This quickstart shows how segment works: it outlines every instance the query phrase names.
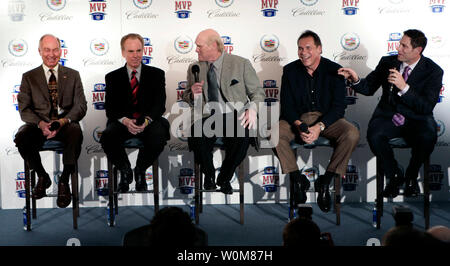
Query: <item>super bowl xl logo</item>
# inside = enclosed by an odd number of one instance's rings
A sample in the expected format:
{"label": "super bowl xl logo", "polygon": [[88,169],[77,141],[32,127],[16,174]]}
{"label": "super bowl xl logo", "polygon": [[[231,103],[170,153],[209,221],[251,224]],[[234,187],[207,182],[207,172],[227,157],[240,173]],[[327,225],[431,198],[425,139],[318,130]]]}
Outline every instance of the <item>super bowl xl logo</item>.
{"label": "super bowl xl logo", "polygon": [[277,87],[276,80],[264,80],[263,83],[263,88],[265,91],[265,95],[266,97],[264,101],[270,106],[272,102],[278,102],[279,88]]}
{"label": "super bowl xl logo", "polygon": [[90,41],[90,49],[93,54],[98,56],[102,56],[106,54],[107,53],[109,49],[109,45],[106,39],[101,38],[97,38]]}
{"label": "super bowl xl logo", "polygon": [[109,195],[108,182],[109,175],[107,170],[98,170],[97,172],[96,170],[95,186],[97,193],[98,196],[105,196]]}
{"label": "super bowl xl logo", "polygon": [[358,183],[359,178],[358,171],[357,167],[353,165],[347,165],[347,168],[346,173],[342,180],[342,184],[344,192],[345,191],[355,191]]}
{"label": "super bowl xl logo", "polygon": [[183,102],[183,94],[185,90],[187,85],[187,81],[180,81],[179,83],[178,81],[178,86],[176,90],[177,98],[177,102]]}
{"label": "super bowl xl logo", "polygon": [[94,89],[92,93],[92,104],[94,105],[94,109],[97,110],[104,110],[105,108],[105,94],[106,84],[102,83],[97,83],[95,84],[94,85]]}
{"label": "super bowl xl logo", "polygon": [[19,21],[23,21],[24,15],[25,4],[23,0],[9,0],[8,5],[8,16],[9,16],[11,20],[16,22]]}
{"label": "super bowl xl logo", "polygon": [[92,18],[92,20],[96,21],[100,21],[105,19],[106,13],[105,11],[107,7],[107,1],[105,0],[90,0],[89,2],[90,6],[90,10],[89,13]]}
{"label": "super bowl xl logo", "polygon": [[430,164],[429,167],[429,186],[430,190],[435,191],[436,191],[440,190],[443,184],[442,185],[442,181],[444,177],[444,173],[443,173],[441,165],[434,164]]}
{"label": "super bowl xl logo", "polygon": [[176,51],[182,54],[186,54],[190,52],[193,48],[193,44],[192,40],[189,36],[183,35],[185,36],[180,36],[176,38],[174,42],[174,46]]}
{"label": "super bowl xl logo", "polygon": [[352,51],[358,48],[360,44],[360,40],[358,35],[355,33],[345,33],[341,38],[341,45],[344,49],[348,51]]}
{"label": "super bowl xl logo", "polygon": [[278,0],[261,0],[261,9],[263,16],[268,17],[272,17],[276,16],[277,8],[278,4]]}
{"label": "super bowl xl logo", "polygon": [[437,128],[437,133],[438,137],[442,136],[444,134],[445,130],[445,125],[441,120],[437,120],[436,118]]}
{"label": "super bowl xl logo", "polygon": [[433,13],[442,13],[444,10],[445,4],[445,0],[429,0],[429,5]]}
{"label": "super bowl xl logo", "polygon": [[20,84],[16,84],[18,85],[14,85],[12,92],[12,99],[13,105],[16,111],[18,111],[19,107],[18,109],[18,101],[17,96],[18,98],[18,94],[20,91]]}
{"label": "super bowl xl logo", "polygon": [[398,54],[398,50],[400,39],[401,41],[402,34],[397,32],[395,32],[389,34],[389,38],[387,44],[387,54],[390,55],[396,55]]}
{"label": "super bowl xl logo", "polygon": [[445,88],[443,83],[441,90],[440,91],[439,100],[438,98],[438,103],[442,102],[444,97],[443,95]]}
{"label": "super bowl xl logo", "polygon": [[226,8],[232,5],[234,1],[235,0],[215,0],[216,3],[219,7]]}
{"label": "super bowl xl logo", "polygon": [[16,192],[19,198],[25,198],[26,194],[25,188],[26,190],[25,183],[25,173],[23,172],[18,172],[16,178],[15,183],[16,181]]}
{"label": "super bowl xl logo", "polygon": [[221,36],[222,41],[224,45],[224,51],[229,54],[231,54],[234,49],[233,44],[231,40],[231,37],[227,36]]}
{"label": "super bowl xl logo", "polygon": [[265,167],[262,176],[261,174],[262,181],[262,185],[265,191],[268,192],[276,192],[279,185],[279,174],[277,168],[273,166],[267,166],[268,167]]}
{"label": "super bowl xl logo", "polygon": [[263,36],[262,37],[260,40],[260,45],[263,50],[267,52],[272,52],[276,51],[279,46],[279,41],[278,37],[273,34],[267,34]]}
{"label": "super bowl xl logo", "polygon": [[319,170],[317,166],[307,167],[306,166],[302,168],[300,172],[306,176],[310,182],[313,182],[318,178],[319,174]]}
{"label": "super bowl xl logo", "polygon": [[357,7],[359,3],[359,0],[343,0],[342,3],[342,8],[344,12],[345,15],[353,15],[357,14],[357,10],[360,9]]}
{"label": "super bowl xl logo", "polygon": [[55,11],[58,11],[64,8],[66,4],[66,1],[64,0],[47,0],[47,6],[51,9]]}
{"label": "super bowl xl logo", "polygon": [[192,194],[195,186],[195,178],[193,169],[189,168],[182,168],[180,169],[179,180],[179,188],[181,193],[184,194]]}
{"label": "super bowl xl logo", "polygon": [[147,65],[150,64],[152,59],[151,55],[153,51],[153,48],[151,43],[150,38],[148,38],[144,37],[144,45],[143,49],[144,49],[143,53],[143,57],[142,62]]}
{"label": "super bowl xl logo", "polygon": [[192,1],[175,1],[175,13],[176,13],[178,18],[183,19],[189,18],[190,17],[190,13],[192,13],[191,9],[192,3]]}
{"label": "super bowl xl logo", "polygon": [[19,57],[23,56],[27,53],[28,47],[27,43],[22,39],[14,39],[9,42],[8,49],[11,55],[16,56],[14,57]]}
{"label": "super bowl xl logo", "polygon": [[67,46],[64,40],[61,39],[60,41],[61,49],[60,61],[59,61],[62,66],[66,66],[67,61],[68,61],[67,57],[68,51]]}

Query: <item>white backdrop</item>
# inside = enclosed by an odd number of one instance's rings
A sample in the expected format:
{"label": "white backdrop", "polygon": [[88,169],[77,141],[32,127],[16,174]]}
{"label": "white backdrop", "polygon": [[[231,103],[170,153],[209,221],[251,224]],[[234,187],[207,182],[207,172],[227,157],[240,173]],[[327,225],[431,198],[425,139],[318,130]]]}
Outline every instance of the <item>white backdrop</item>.
{"label": "white backdrop", "polygon": [[[309,29],[318,33],[322,40],[324,56],[344,66],[353,67],[363,77],[373,69],[381,57],[393,52],[403,31],[410,28],[422,29],[430,41],[424,53],[445,70],[440,102],[435,109],[435,117],[439,123],[439,139],[430,161],[442,169],[432,176],[443,177],[441,190],[432,191],[432,200],[449,200],[449,182],[450,162],[448,158],[450,138],[445,126],[450,125],[448,91],[444,89],[449,80],[447,72],[450,68],[450,21],[448,1],[442,0],[199,0],[184,1],[162,0],[0,0],[0,72],[2,127],[0,134],[0,208],[23,208],[24,202],[17,191],[23,188],[23,163],[13,143],[14,134],[22,124],[16,106],[22,73],[42,64],[38,51],[38,40],[44,33],[52,33],[63,41],[62,64],[80,71],[88,104],[88,112],[82,122],[84,141],[79,163],[80,200],[81,206],[105,206],[107,199],[97,194],[97,185],[104,186],[104,180],[95,179],[97,171],[106,169],[106,158],[97,140],[106,123],[105,111],[101,109],[104,98],[104,74],[125,64],[120,51],[120,38],[127,33],[136,32],[149,39],[145,47],[146,63],[163,69],[166,74],[166,117],[171,121],[178,116],[171,113],[172,105],[176,106],[185,85],[187,66],[197,58],[193,41],[200,30],[214,27],[223,37],[227,51],[250,59],[270,100],[278,99],[283,65],[297,59],[296,39],[304,30]],[[343,202],[373,201],[375,197],[375,160],[365,140],[367,124],[380,94],[368,98],[348,91],[349,103],[346,118],[359,124],[361,131],[361,140],[350,161],[355,173],[347,175],[346,182],[357,178],[357,182],[346,183],[343,193]],[[248,157],[245,161],[245,203],[286,202],[286,184],[284,175],[278,174],[279,164],[269,148],[257,153],[250,147]],[[192,174],[179,171],[184,168],[193,168],[193,157],[182,138],[174,135],[160,157],[160,198],[163,205],[186,203],[193,194],[183,194],[179,187],[192,187]],[[329,148],[299,151],[298,165],[305,168],[312,179],[324,171],[331,153]],[[50,152],[42,152],[45,169],[55,177],[62,169],[60,157]],[[120,204],[153,204],[152,195],[120,195]],[[238,195],[226,196],[220,193],[207,193],[205,203],[238,203]],[[409,151],[396,151],[401,165],[407,166]],[[54,198],[45,198],[38,202],[40,207],[56,207]],[[275,183],[280,184],[275,192],[265,192],[263,186]],[[152,188],[152,169],[148,169],[148,188]],[[223,154],[215,152],[215,162],[218,167]],[[130,157],[133,166],[137,152],[131,151]],[[309,192],[308,201],[315,201],[314,194]],[[402,201],[403,197],[397,197],[395,201]],[[233,186],[238,187],[235,179]]]}

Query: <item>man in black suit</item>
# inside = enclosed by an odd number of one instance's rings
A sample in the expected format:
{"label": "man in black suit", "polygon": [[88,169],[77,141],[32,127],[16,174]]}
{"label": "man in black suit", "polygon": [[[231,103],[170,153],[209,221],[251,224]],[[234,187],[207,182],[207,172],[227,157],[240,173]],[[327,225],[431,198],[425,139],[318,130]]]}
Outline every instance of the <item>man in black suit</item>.
{"label": "man in black suit", "polygon": [[295,139],[300,142],[309,144],[317,140],[319,135],[331,140],[334,149],[328,166],[324,175],[319,176],[315,183],[315,191],[318,192],[317,203],[322,211],[329,212],[331,205],[331,197],[329,191],[329,184],[334,177],[341,176],[345,174],[348,161],[359,140],[359,131],[355,126],[344,119],[344,115],[346,107],[345,98],[345,80],[337,74],[339,65],[321,56],[322,50],[321,40],[317,34],[308,30],[301,34],[297,41],[299,59],[286,65],[283,69],[280,102],[279,139],[273,131],[271,138],[272,142],[279,140],[274,152],[279,159],[283,173],[290,175],[290,182],[294,182],[294,204],[305,203],[307,199],[306,192],[310,185],[309,181],[306,176],[300,173],[294,153],[290,147],[290,142]]}
{"label": "man in black suit", "polygon": [[[58,183],[57,207],[66,208],[71,203],[71,192],[68,184],[70,175],[75,170],[75,166],[80,154],[83,137],[79,122],[85,115],[87,110],[87,105],[79,72],[73,69],[59,65],[61,50],[60,39],[50,34],[44,34],[40,40],[38,49],[43,61],[42,65],[23,74],[20,90],[18,97],[19,111],[21,118],[25,123],[18,131],[14,140],[22,157],[27,160],[30,166],[38,175],[38,181],[33,190],[33,198],[38,199],[46,196],[46,190],[52,183],[49,176],[43,167],[39,153],[40,148],[46,140],[57,140],[64,143],[63,160],[64,167]],[[58,124],[57,128],[52,127],[51,124]]]}
{"label": "man in black suit", "polygon": [[131,33],[121,38],[122,55],[126,61],[126,65],[105,75],[106,88],[105,105],[106,115],[108,119],[106,128],[103,132],[100,141],[108,159],[119,169],[121,176],[117,192],[127,192],[133,179],[133,172],[125,149],[121,144],[128,139],[135,137],[139,138],[144,144],[144,148],[140,149],[138,155],[134,172],[136,191],[143,191],[148,190],[145,178],[145,171],[158,157],[170,137],[168,121],[162,116],[165,111],[166,94],[165,89],[165,73],[160,69],[142,64],[144,41],[140,35]]}
{"label": "man in black suit", "polygon": [[[383,92],[381,98],[369,122],[367,136],[370,147],[377,159],[382,161],[382,165],[386,176],[389,181],[383,192],[384,197],[396,197],[399,193],[399,187],[406,181],[404,196],[408,197],[417,195],[419,191],[417,179],[419,170],[424,161],[432,152],[437,139],[437,125],[433,116],[433,110],[438,100],[440,91],[442,87],[443,70],[430,59],[421,55],[427,43],[427,39],[421,31],[412,29],[405,31],[398,48],[398,55],[382,57],[376,68],[366,78],[360,79],[354,70],[347,68],[341,68],[338,72],[351,82],[354,90],[359,93],[366,95],[373,95],[381,85]],[[412,148],[411,159],[404,175],[399,168],[392,149],[388,143],[390,138],[403,137]]]}

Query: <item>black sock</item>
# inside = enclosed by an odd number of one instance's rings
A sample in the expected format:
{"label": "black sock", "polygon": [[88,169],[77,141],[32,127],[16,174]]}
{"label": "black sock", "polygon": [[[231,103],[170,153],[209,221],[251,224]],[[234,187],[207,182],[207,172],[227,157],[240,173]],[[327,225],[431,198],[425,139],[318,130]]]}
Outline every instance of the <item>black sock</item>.
{"label": "black sock", "polygon": [[69,164],[65,164],[64,167],[62,174],[61,174],[59,182],[66,183],[70,182],[69,181],[69,178],[72,173],[73,173],[75,169],[75,165]]}
{"label": "black sock", "polygon": [[324,183],[326,184],[330,184],[332,180],[337,174],[332,172],[326,171],[326,172],[323,177],[324,179]]}
{"label": "black sock", "polygon": [[294,170],[296,171],[289,172],[289,174],[290,180],[295,181],[300,181],[300,178],[301,174],[299,170]]}

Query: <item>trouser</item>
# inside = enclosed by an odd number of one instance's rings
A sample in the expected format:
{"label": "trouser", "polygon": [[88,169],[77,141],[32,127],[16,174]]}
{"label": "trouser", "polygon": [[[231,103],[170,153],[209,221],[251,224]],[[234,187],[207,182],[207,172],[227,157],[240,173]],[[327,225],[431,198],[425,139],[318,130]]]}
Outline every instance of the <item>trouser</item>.
{"label": "trouser", "polygon": [[406,179],[416,179],[418,175],[421,166],[424,162],[431,154],[437,141],[437,125],[432,117],[422,120],[413,120],[407,119],[404,125],[400,126],[395,126],[389,117],[377,117],[370,120],[367,133],[367,139],[370,147],[375,156],[381,161],[385,175],[389,178],[395,175],[398,165],[395,159],[393,150],[389,143],[390,138],[403,137],[408,145],[411,147],[411,157],[405,175]]}
{"label": "trouser", "polygon": [[[43,168],[39,151],[46,140],[41,130],[35,124],[26,124],[21,126],[16,135],[14,141],[15,142],[19,152],[24,159],[28,161],[31,169],[35,170]],[[63,126],[52,140],[60,141],[64,143],[63,158],[63,165],[75,165],[80,155],[83,138],[82,132],[79,124],[75,122],[72,122]]]}
{"label": "trouser", "polygon": [[136,165],[139,169],[144,170],[148,168],[158,157],[163,150],[167,142],[168,136],[168,129],[164,127],[161,121],[155,120],[150,123],[144,130],[144,131],[136,135],[131,134],[125,125],[116,120],[108,121],[106,129],[104,130],[100,139],[100,142],[105,153],[110,162],[120,169],[130,168],[131,164],[123,144],[126,140],[135,137],[140,139],[143,143],[144,147],[139,149]]}
{"label": "trouser", "polygon": [[[333,147],[333,152],[328,166],[327,171],[339,174],[341,176],[345,174],[348,162],[352,153],[358,144],[359,138],[359,130],[354,125],[342,118],[334,123],[325,128],[325,129],[320,135],[330,140]],[[283,174],[286,174],[294,171],[299,170],[294,152],[293,151],[290,146],[291,140],[301,141],[298,131],[285,120],[279,120],[279,139],[274,151],[280,162]],[[301,120],[310,126],[314,124],[321,115],[319,112],[309,112],[302,115],[299,120]]]}
{"label": "trouser", "polygon": [[[243,129],[240,125],[240,120],[238,123],[236,112],[234,112],[223,115],[224,122],[223,128],[218,130],[222,132],[222,139],[225,152],[225,157],[222,163],[217,180],[217,184],[221,185],[222,183],[229,182],[232,178],[236,168],[245,159],[250,142],[248,129]],[[189,147],[194,153],[195,160],[200,163],[201,169],[206,178],[215,179],[215,168],[213,162],[213,148],[218,136],[214,135],[209,137],[205,136],[205,132],[202,132],[202,136],[198,137],[194,137],[194,125],[192,128],[192,137],[188,138]],[[226,125],[230,125],[234,122],[234,129],[226,134]],[[236,131],[239,126],[240,130],[244,130],[244,136],[239,136]],[[207,118],[202,119],[195,123],[204,123]],[[211,126],[215,129],[214,125]]]}

